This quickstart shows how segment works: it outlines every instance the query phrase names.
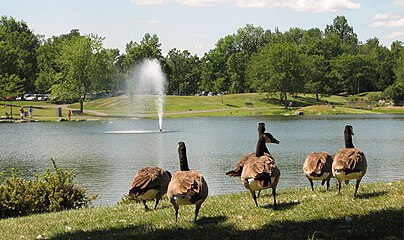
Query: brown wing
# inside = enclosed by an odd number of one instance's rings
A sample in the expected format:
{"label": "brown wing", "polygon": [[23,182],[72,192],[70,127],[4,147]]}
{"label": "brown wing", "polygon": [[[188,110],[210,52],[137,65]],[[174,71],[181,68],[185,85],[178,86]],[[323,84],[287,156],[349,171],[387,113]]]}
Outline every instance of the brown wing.
{"label": "brown wing", "polygon": [[[252,153],[249,153],[240,158],[239,162],[238,162],[232,170],[226,173],[226,175],[237,177],[235,176],[241,176],[242,171],[245,164],[249,159],[255,157],[255,152],[250,152]],[[269,153],[264,153],[265,155],[271,157],[272,159],[272,155]]]}
{"label": "brown wing", "polygon": [[327,172],[331,171],[332,158],[331,155],[326,152],[311,152],[306,158],[303,166],[303,170],[304,172],[308,171],[308,172],[317,174],[321,174],[321,172]]}
{"label": "brown wing", "polygon": [[168,174],[162,169],[159,167],[145,167],[137,172],[137,173],[131,184],[131,189],[130,187],[129,193],[134,193],[132,194],[141,193],[147,191],[147,190],[157,188],[155,189],[160,189],[164,190],[164,185],[166,189],[169,181],[169,179]]}
{"label": "brown wing", "polygon": [[277,177],[275,176],[274,176],[275,172],[273,170],[278,167],[276,167],[274,159],[267,155],[263,155],[265,156],[257,157],[253,157],[248,160],[245,165],[241,176],[242,181],[247,181],[247,179],[252,178],[256,179],[260,178],[264,175],[268,175],[270,177]]}
{"label": "brown wing", "polygon": [[345,169],[349,171],[366,171],[367,164],[365,155],[364,154],[360,149],[354,148],[346,148],[339,150],[334,158],[334,169]]}
{"label": "brown wing", "polygon": [[201,191],[203,181],[203,177],[198,172],[194,171],[179,171],[177,172],[176,172],[174,176],[173,176],[169,185],[169,190],[172,195],[179,195],[188,194],[192,192],[196,193],[200,193]]}
{"label": "brown wing", "polygon": [[239,162],[234,166],[233,170],[230,171],[225,174],[231,176],[237,177],[235,176],[241,176],[241,175],[243,168],[244,165],[247,160],[255,155],[255,154],[256,153],[253,152],[249,153],[240,158]]}

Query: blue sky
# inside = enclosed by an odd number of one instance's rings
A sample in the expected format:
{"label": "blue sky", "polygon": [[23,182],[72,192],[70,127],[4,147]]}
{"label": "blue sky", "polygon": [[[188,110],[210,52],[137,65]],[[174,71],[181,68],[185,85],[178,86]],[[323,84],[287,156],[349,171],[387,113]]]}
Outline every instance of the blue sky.
{"label": "blue sky", "polygon": [[377,37],[382,45],[389,47],[391,43],[396,40],[404,41],[404,0],[63,0],[0,0],[0,16],[11,16],[19,20],[25,21],[35,34],[43,34],[46,38],[70,32],[71,29],[79,29],[82,34],[93,33],[105,37],[104,48],[117,48],[123,53],[126,43],[132,40],[139,43],[145,33],[157,34],[162,44],[163,55],[173,48],[187,49],[192,53],[200,56],[214,47],[217,41],[227,35],[235,33],[238,29],[250,24],[272,30],[278,27],[281,32],[287,31],[291,27],[299,27],[305,29],[316,27],[324,31],[326,24],[330,25],[337,15],[344,15],[357,34],[360,41],[365,42],[368,38]]}

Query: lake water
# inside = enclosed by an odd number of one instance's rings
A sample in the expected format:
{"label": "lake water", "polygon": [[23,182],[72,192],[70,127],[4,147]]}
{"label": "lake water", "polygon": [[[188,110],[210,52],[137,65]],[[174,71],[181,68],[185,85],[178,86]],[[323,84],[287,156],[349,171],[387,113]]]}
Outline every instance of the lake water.
{"label": "lake water", "polygon": [[[182,141],[186,142],[189,165],[191,169],[196,169],[205,176],[211,195],[234,192],[246,191],[238,178],[229,177],[225,175],[244,154],[255,151],[257,136],[257,124],[261,121],[265,122],[267,131],[280,141],[280,145],[272,144],[268,145],[268,149],[272,153],[281,172],[278,188],[309,186],[307,179],[303,176],[302,165],[307,154],[313,151],[327,151],[332,154],[344,146],[343,134],[344,126],[350,123],[354,128],[353,142],[355,146],[362,149],[365,153],[368,161],[368,171],[362,181],[388,181],[404,179],[404,115],[338,115],[334,116],[281,116],[165,119],[163,123],[164,133],[158,132],[158,120],[142,119],[106,121],[67,122],[12,124],[0,124],[0,171],[9,172],[13,166],[21,177],[31,177],[36,173],[41,173],[47,168],[51,168],[50,158],[54,159],[59,167],[76,173],[76,183],[86,188],[88,193],[99,195],[94,205],[111,205],[116,203],[127,193],[136,171],[145,166],[158,165],[174,173],[179,169],[177,142]],[[319,187],[320,183],[315,181],[315,187]]]}

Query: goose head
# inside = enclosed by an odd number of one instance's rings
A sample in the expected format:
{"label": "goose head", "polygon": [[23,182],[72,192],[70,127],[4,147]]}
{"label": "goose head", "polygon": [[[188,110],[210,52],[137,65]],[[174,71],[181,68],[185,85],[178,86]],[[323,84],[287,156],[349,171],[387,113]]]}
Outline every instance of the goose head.
{"label": "goose head", "polygon": [[257,145],[256,152],[256,156],[259,157],[264,155],[264,150],[266,142],[267,143],[272,143],[279,144],[280,142],[269,133],[264,133],[262,134],[261,134],[258,140]]}
{"label": "goose head", "polygon": [[188,171],[190,170],[188,166],[188,164],[186,152],[186,147],[184,142],[180,142],[177,144],[178,154],[179,154],[180,168],[181,171]]}
{"label": "goose head", "polygon": [[354,135],[353,131],[353,127],[350,125],[346,125],[344,131],[345,148],[354,148],[354,146],[352,140],[352,135]]}

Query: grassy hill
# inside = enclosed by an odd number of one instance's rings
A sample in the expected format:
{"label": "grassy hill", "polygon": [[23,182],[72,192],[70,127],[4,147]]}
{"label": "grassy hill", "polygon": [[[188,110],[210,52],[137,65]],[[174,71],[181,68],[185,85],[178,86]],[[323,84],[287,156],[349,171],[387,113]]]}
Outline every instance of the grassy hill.
{"label": "grassy hill", "polygon": [[[273,97],[266,94],[252,93],[247,93],[243,94],[236,94],[217,96],[165,96],[164,114],[165,118],[176,117],[236,116],[275,115],[296,114],[296,112],[304,112],[304,114],[361,114],[384,113],[404,113],[404,108],[400,107],[375,107],[371,110],[348,108],[342,104],[347,101],[347,97],[337,96],[326,96],[321,98],[319,103],[316,102],[314,95],[308,94],[293,96],[289,96],[289,101],[293,102],[292,107],[285,109],[279,99]],[[141,117],[156,118],[155,99],[151,96],[135,96],[131,101],[128,96],[116,96],[118,97],[105,98],[84,102],[84,115],[78,116],[73,116],[73,119],[80,119],[116,117]],[[25,106],[26,110],[32,105],[34,109],[34,119],[42,121],[54,121],[60,118],[56,114],[57,108],[62,107],[63,117],[66,118],[68,109],[80,109],[79,103],[60,105],[51,104],[46,102],[18,101],[13,101],[13,117],[19,119],[19,114],[18,110],[20,106]],[[6,107],[0,108],[0,117],[10,113],[10,102],[0,101],[0,104]]]}

